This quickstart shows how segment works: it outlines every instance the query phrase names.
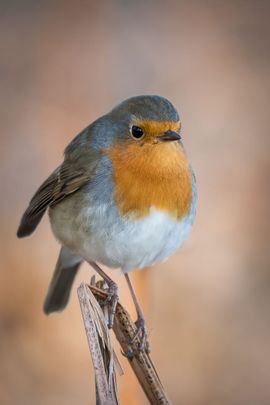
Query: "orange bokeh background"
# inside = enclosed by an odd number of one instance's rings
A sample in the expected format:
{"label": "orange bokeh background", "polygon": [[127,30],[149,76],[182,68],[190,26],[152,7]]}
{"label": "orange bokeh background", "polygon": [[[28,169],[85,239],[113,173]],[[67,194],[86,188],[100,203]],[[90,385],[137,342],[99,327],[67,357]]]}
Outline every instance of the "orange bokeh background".
{"label": "orange bokeh background", "polygon": [[[270,331],[269,176],[269,50],[269,3],[264,1],[170,1],[166,2],[144,1],[63,1],[47,2],[25,0],[0,3],[1,83],[1,144],[0,325],[0,404],[94,404],[94,386],[91,362],[75,289],[68,307],[62,314],[46,317],[42,311],[42,304],[60,247],[52,236],[47,217],[31,238],[17,240],[15,234],[20,217],[35,189],[61,161],[63,148],[83,127],[123,99],[136,94],[160,94],[170,99],[179,110],[182,120],[184,142],[197,176],[199,198],[198,215],[192,235],[181,251],[165,263],[133,275],[147,317],[153,357],[173,404],[197,405],[270,404],[270,355],[269,346]],[[119,379],[121,403],[135,405],[147,403],[125,359],[120,356],[126,374]],[[119,271],[109,272],[120,285],[121,301],[134,313],[129,294]],[[89,280],[93,271],[85,264],[75,284]]]}

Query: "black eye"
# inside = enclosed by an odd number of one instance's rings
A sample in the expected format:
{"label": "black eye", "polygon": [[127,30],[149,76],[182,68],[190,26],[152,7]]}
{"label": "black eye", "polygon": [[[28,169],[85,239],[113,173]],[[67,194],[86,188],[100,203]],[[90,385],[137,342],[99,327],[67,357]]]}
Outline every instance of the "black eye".
{"label": "black eye", "polygon": [[142,129],[143,128],[141,128],[137,126],[132,126],[131,130],[132,136],[136,139],[141,139],[143,137],[144,133]]}

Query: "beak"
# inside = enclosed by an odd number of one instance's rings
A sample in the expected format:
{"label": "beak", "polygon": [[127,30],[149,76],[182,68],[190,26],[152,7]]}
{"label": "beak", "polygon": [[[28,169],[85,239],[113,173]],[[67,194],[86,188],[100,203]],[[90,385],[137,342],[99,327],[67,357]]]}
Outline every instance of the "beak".
{"label": "beak", "polygon": [[167,142],[168,141],[177,141],[181,139],[181,135],[176,132],[171,130],[168,130],[162,135],[158,137],[159,140],[163,142],[163,141]]}

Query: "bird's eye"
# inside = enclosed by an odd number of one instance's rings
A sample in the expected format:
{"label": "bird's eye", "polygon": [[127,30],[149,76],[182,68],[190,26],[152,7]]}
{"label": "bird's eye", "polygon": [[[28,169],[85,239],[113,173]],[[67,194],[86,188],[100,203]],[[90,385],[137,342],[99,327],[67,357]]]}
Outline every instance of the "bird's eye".
{"label": "bird's eye", "polygon": [[144,133],[143,129],[137,126],[132,126],[131,131],[132,137],[136,139],[137,140],[141,139],[144,135]]}

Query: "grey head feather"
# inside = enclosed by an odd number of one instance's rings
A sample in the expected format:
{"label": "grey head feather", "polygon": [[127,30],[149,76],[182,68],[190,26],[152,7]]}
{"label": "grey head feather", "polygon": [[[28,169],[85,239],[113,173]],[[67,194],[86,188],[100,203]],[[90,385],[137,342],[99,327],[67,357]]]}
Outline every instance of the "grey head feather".
{"label": "grey head feather", "polygon": [[129,98],[118,105],[111,111],[112,116],[121,117],[125,115],[128,116],[132,115],[138,118],[143,120],[166,121],[172,121],[176,122],[179,121],[179,115],[177,111],[171,102],[165,98],[160,96],[154,95],[142,95]]}
{"label": "grey head feather", "polygon": [[65,151],[65,158],[71,158],[74,162],[80,155],[80,158],[91,149],[97,150],[109,148],[116,139],[120,140],[126,138],[129,134],[129,128],[134,117],[142,120],[165,121],[171,121],[175,122],[179,121],[179,114],[171,102],[163,97],[155,95],[142,95],[129,98],[120,103],[107,114],[99,118],[78,134],[67,147]]}

